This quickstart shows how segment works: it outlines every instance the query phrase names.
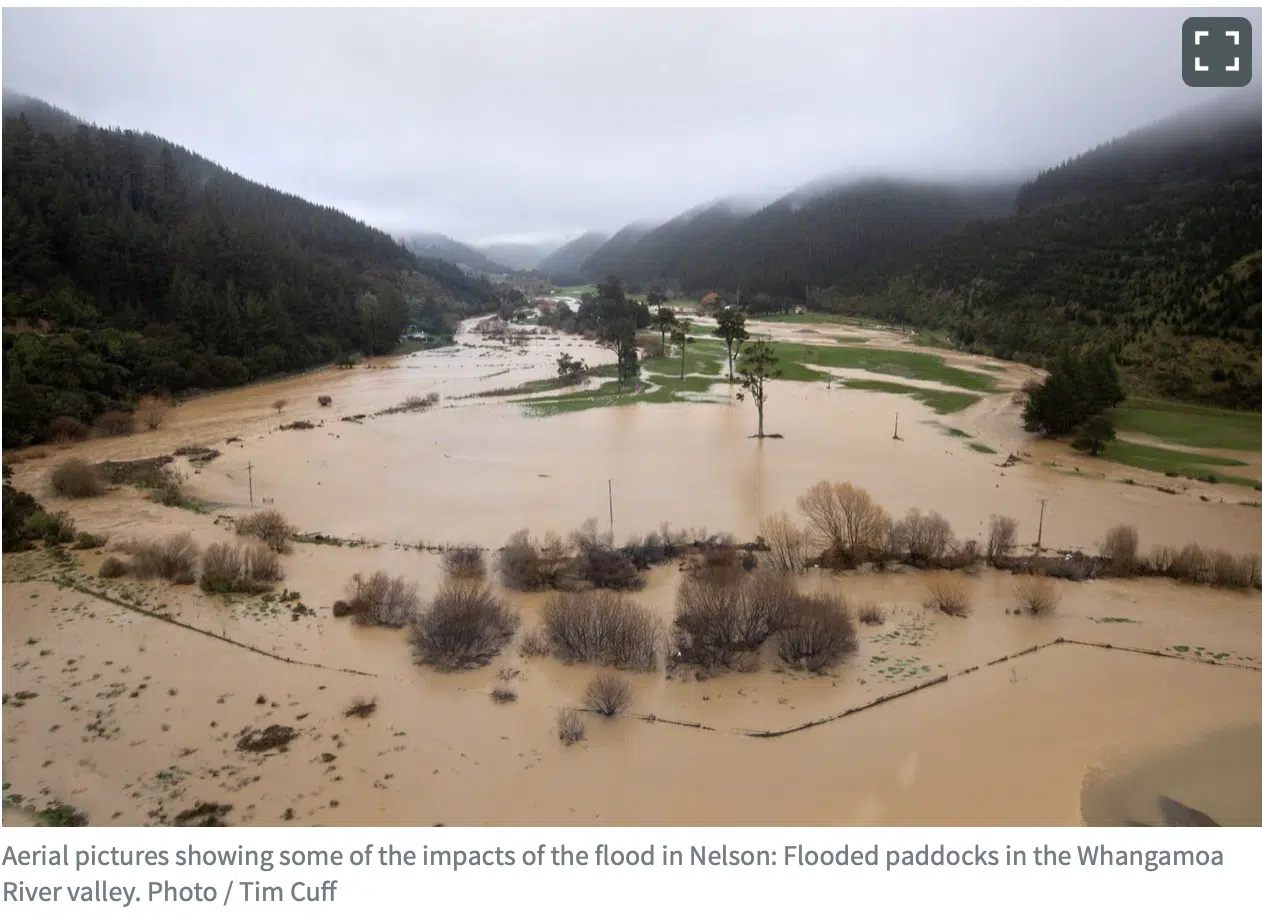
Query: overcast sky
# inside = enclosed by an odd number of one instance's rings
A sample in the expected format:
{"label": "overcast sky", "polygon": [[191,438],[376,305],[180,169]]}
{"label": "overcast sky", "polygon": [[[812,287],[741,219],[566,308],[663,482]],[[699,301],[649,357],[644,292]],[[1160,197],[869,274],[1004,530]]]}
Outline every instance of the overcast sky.
{"label": "overcast sky", "polygon": [[251,178],[341,209],[391,232],[434,230],[477,243],[508,237],[566,235],[590,229],[612,231],[635,219],[664,219],[702,202],[733,194],[779,194],[826,174],[1009,175],[1029,173],[1193,103],[1212,90],[1190,90],[1181,80],[1180,28],[1188,10],[483,10],[3,10],[3,86],[41,98],[92,122],[156,132]]}

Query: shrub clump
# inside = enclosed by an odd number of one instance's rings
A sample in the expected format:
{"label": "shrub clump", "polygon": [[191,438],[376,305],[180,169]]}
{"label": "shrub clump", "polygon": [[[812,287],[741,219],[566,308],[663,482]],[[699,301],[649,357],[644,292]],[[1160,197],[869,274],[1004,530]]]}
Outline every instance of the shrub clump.
{"label": "shrub clump", "polygon": [[471,546],[458,546],[446,552],[443,557],[442,566],[445,574],[452,579],[467,580],[483,580],[486,575],[486,564],[481,549]]}
{"label": "shrub clump", "polygon": [[677,596],[676,614],[672,630],[672,645],[676,662],[706,666],[731,667],[747,655],[756,652],[768,638],[782,628],[797,596],[789,579],[784,575],[761,572],[729,579],[706,577],[687,577],[681,582]]}
{"label": "shrub clump", "polygon": [[775,648],[780,658],[787,664],[817,673],[837,665],[858,649],[858,639],[854,622],[849,616],[845,600],[841,597],[823,593],[810,596],[796,596],[789,613],[775,636]]}
{"label": "shrub clump", "polygon": [[144,396],[137,404],[136,414],[149,430],[157,430],[164,424],[170,406],[167,400],[153,396]]}
{"label": "shrub clump", "polygon": [[548,533],[543,543],[532,540],[528,530],[524,529],[512,534],[499,555],[497,565],[503,585],[510,589],[525,591],[537,591],[560,586],[564,577],[567,560],[564,545],[556,534]]}
{"label": "shrub clump", "polygon": [[1255,555],[1244,555],[1237,557],[1228,552],[1219,550],[1210,555],[1208,566],[1208,581],[1216,586],[1237,589],[1249,589],[1257,583],[1259,575],[1259,557]]}
{"label": "shrub clump", "polygon": [[236,522],[235,529],[237,534],[257,538],[262,541],[272,550],[279,553],[285,553],[291,550],[290,542],[295,534],[295,530],[281,513],[275,510],[264,510],[249,514]]}
{"label": "shrub clump", "polygon": [[[530,650],[552,651],[565,662],[580,662],[648,671],[656,666],[661,642],[661,629],[655,617],[641,606],[617,594],[599,591],[591,591],[577,594],[560,594],[549,597],[541,612],[542,630],[539,643],[532,643]],[[523,654],[528,651],[523,641]]]}
{"label": "shrub clump", "polygon": [[1015,546],[1018,526],[1017,522],[1014,518],[1007,516],[991,515],[990,520],[986,554],[987,560],[993,565],[1010,557]]}
{"label": "shrub clump", "polygon": [[77,535],[77,528],[66,511],[51,513],[42,510],[34,513],[26,518],[23,528],[25,538],[42,542],[47,548],[74,542]]}
{"label": "shrub clump", "polygon": [[216,543],[208,547],[202,557],[201,589],[209,593],[265,593],[270,586],[284,578],[278,555],[268,547],[261,545],[242,546],[223,543]]}
{"label": "shrub clump", "polygon": [[1119,525],[1109,529],[1101,543],[1101,554],[1108,562],[1110,571],[1121,576],[1128,576],[1138,571],[1139,539],[1137,531],[1133,526]]}
{"label": "shrub clump", "polygon": [[366,578],[360,574],[354,575],[348,585],[348,613],[358,625],[367,626],[403,627],[415,619],[420,610],[420,599],[415,585],[407,583],[400,577],[393,578],[384,571],[379,571]]}
{"label": "shrub clump", "polygon": [[1026,613],[1032,615],[1039,615],[1051,612],[1056,608],[1059,598],[1055,585],[1046,576],[1020,576],[1015,591],[1019,608]]}
{"label": "shrub clump", "polygon": [[965,617],[971,613],[971,591],[965,577],[958,575],[945,575],[932,578],[928,588],[930,606],[938,609],[946,614],[958,617]]}
{"label": "shrub clump", "polygon": [[132,557],[130,567],[133,574],[142,579],[162,579],[181,584],[195,583],[199,554],[198,547],[188,533],[171,534],[165,538],[135,541],[119,547]]}
{"label": "shrub clump", "polygon": [[60,463],[50,475],[50,483],[54,492],[59,496],[77,499],[95,497],[105,494],[105,486],[95,467],[81,459],[72,458]]}
{"label": "shrub clump", "polygon": [[128,573],[129,569],[127,564],[119,558],[115,556],[108,556],[103,561],[98,574],[101,578],[110,579],[114,579],[124,576]]}
{"label": "shrub clump", "polygon": [[108,411],[99,416],[95,422],[95,427],[105,436],[124,436],[134,433],[135,427],[135,416],[129,412],[119,411]]}
{"label": "shrub clump", "polygon": [[549,640],[543,630],[535,628],[525,632],[522,637],[519,648],[521,655],[528,658],[548,655],[551,651]]}
{"label": "shrub clump", "polygon": [[621,713],[630,706],[633,695],[630,683],[623,677],[610,673],[601,673],[594,677],[587,687],[584,700],[588,709],[603,716],[611,717]]}
{"label": "shrub clump", "polygon": [[558,737],[564,745],[569,746],[585,738],[585,724],[581,715],[577,710],[568,707],[560,710],[557,715],[556,726]]}
{"label": "shrub clump", "polygon": [[953,544],[952,526],[944,517],[935,511],[924,515],[919,509],[912,509],[903,519],[891,527],[889,545],[895,554],[906,554],[913,563],[928,566],[942,564]]}
{"label": "shrub clump", "polygon": [[510,687],[502,685],[498,685],[491,691],[490,695],[493,701],[498,704],[510,703],[516,701],[518,697],[516,692]]}
{"label": "shrub clump", "polygon": [[89,550],[99,548],[105,545],[107,541],[107,537],[85,532],[79,532],[76,537],[75,542],[75,548],[81,550]]}
{"label": "shrub clump", "polygon": [[568,565],[566,580],[570,583],[588,583],[597,589],[632,590],[643,588],[644,582],[630,556],[614,548],[610,536],[599,534],[595,519],[589,519],[581,528],[571,533],[570,542],[574,555]]}
{"label": "shrub clump", "polygon": [[886,616],[879,604],[873,603],[865,603],[859,607],[858,618],[861,623],[867,625],[880,625],[885,623]]}
{"label": "shrub clump", "polygon": [[805,569],[809,544],[809,538],[805,530],[795,524],[787,513],[781,512],[762,519],[759,529],[759,537],[766,544],[770,566],[775,570],[791,573],[798,573]]}
{"label": "shrub clump", "polygon": [[332,405],[333,401],[332,397],[328,395],[320,395],[317,400],[320,407],[328,407]]}
{"label": "shrub clump", "polygon": [[79,419],[68,416],[60,416],[50,421],[47,432],[48,438],[55,443],[62,444],[86,441],[91,433],[91,428]]}
{"label": "shrub clump", "polygon": [[418,616],[412,624],[411,641],[417,662],[447,670],[466,669],[484,665],[496,656],[512,639],[519,623],[519,617],[484,585],[467,581],[450,581],[439,590],[424,613]]}
{"label": "shrub clump", "polygon": [[879,557],[887,544],[891,521],[887,512],[875,502],[867,491],[852,484],[820,481],[798,499],[799,508],[808,520],[810,536],[823,554],[823,563],[836,567],[853,566]]}

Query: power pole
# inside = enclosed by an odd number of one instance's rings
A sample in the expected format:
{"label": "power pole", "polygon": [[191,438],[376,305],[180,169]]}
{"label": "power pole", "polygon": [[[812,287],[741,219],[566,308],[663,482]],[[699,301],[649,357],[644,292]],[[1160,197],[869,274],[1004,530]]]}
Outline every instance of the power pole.
{"label": "power pole", "polygon": [[249,493],[250,505],[253,506],[254,504],[252,484],[252,462],[247,462],[247,471],[249,479]]}
{"label": "power pole", "polygon": [[898,432],[898,424],[899,414],[900,413],[896,412],[895,423],[894,427],[893,440],[900,440]]}
{"label": "power pole", "polygon": [[1040,551],[1042,548],[1041,539],[1043,527],[1043,522],[1045,507],[1048,500],[1046,499],[1040,499],[1040,516],[1038,534],[1035,547]]}
{"label": "power pole", "polygon": [[612,479],[608,479],[609,499],[610,528],[611,542],[614,538],[614,519],[612,493]]}

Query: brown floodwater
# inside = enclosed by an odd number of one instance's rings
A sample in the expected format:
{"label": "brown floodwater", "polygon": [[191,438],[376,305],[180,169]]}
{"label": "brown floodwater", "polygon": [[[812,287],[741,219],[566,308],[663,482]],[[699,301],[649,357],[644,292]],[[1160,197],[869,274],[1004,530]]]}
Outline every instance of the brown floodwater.
{"label": "brown floodwater", "polygon": [[[785,439],[755,441],[749,404],[642,405],[533,418],[498,398],[458,398],[548,375],[563,350],[597,363],[608,356],[588,344],[548,336],[515,350],[461,336],[467,346],[207,396],[179,406],[161,431],[52,451],[17,466],[16,481],[88,530],[118,539],[187,530],[202,545],[235,538],[217,515],[246,511],[251,472],[256,506],[276,506],[301,528],[374,540],[376,548],[299,544],[285,559],[287,589],[298,591],[310,614],[258,598],[230,601],[186,587],[93,579],[105,551],[76,552],[75,582],[106,599],[60,585],[40,553],[4,557],[4,780],[38,806],[58,798],[86,810],[94,824],[158,824],[201,801],[230,804],[232,824],[711,825],[1073,825],[1155,820],[1155,799],[1165,794],[1228,824],[1262,824],[1256,778],[1262,714],[1262,608],[1256,595],[1147,580],[1060,584],[1057,612],[1041,619],[1014,615],[1012,577],[992,571],[969,577],[973,614],[958,620],[925,609],[925,575],[807,572],[802,585],[881,605],[885,623],[860,626],[859,652],[827,677],[786,670],[768,653],[756,671],[702,679],[660,672],[631,675],[634,718],[588,719],[586,740],[564,748],[552,728],[558,708],[577,704],[594,669],[523,657],[515,648],[481,671],[444,675],[413,665],[405,632],[358,628],[329,614],[351,574],[382,569],[414,581],[425,598],[441,583],[438,556],[394,543],[471,541],[494,546],[516,529],[568,531],[592,516],[608,527],[610,479],[618,538],[672,524],[752,538],[762,515],[786,509],[819,478],[860,483],[897,516],[913,506],[944,513],[960,538],[982,538],[991,512],[1017,516],[1025,544],[1035,539],[1040,498],[1048,500],[1042,542],[1060,548],[1091,547],[1111,524],[1135,524],[1145,545],[1197,540],[1207,547],[1262,551],[1262,515],[1237,503],[1248,491],[1200,485],[1173,496],[1143,485],[1165,479],[1069,455],[1025,436],[1010,392],[1033,370],[1005,367],[1002,392],[945,418],[904,397],[802,384],[776,384],[767,407],[768,428]],[[191,494],[222,505],[209,515],[162,507],[128,490],[77,503],[48,496],[43,476],[64,454],[133,459],[196,442],[225,452],[200,471],[182,464]],[[681,573],[670,565],[652,571],[636,599],[668,623]],[[238,733],[272,723],[298,730],[287,751],[261,755],[237,750]],[[943,676],[948,680],[865,711],[771,740],[748,735],[814,722]],[[434,411],[339,422],[431,390],[444,396]],[[892,331],[774,325],[785,336],[862,334],[906,347]],[[545,598],[496,588],[531,627]],[[946,422],[998,451],[982,455],[940,429]],[[344,713],[354,699],[376,699],[377,711],[365,720]],[[518,700],[498,706],[487,695],[497,683],[512,686]],[[324,424],[310,431],[278,431],[297,418]],[[136,606],[171,616],[172,622],[139,614]],[[1009,452],[1029,458],[1001,469]],[[896,411],[903,440],[890,439]],[[31,818],[6,809],[5,823]]]}

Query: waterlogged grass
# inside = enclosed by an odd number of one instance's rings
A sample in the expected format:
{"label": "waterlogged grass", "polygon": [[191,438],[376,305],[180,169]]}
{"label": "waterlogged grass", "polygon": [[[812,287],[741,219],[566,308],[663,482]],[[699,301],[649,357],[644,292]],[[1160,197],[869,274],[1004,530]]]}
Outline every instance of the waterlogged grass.
{"label": "waterlogged grass", "polygon": [[948,365],[937,355],[908,351],[900,351],[863,347],[838,346],[834,347],[778,342],[775,349],[786,369],[785,378],[789,378],[788,365],[796,365],[805,370],[807,365],[843,369],[859,369],[880,374],[922,380],[928,380],[976,392],[990,392],[996,387],[996,380],[989,375]]}
{"label": "waterlogged grass", "polygon": [[987,454],[996,454],[996,450],[980,442],[973,441],[968,444],[968,448],[976,452]]}
{"label": "waterlogged grass", "polygon": [[960,429],[943,425],[944,432],[953,437],[967,439],[972,439],[972,435]]}
{"label": "waterlogged grass", "polygon": [[1173,450],[1116,439],[1107,445],[1103,454],[1104,458],[1117,463],[1156,472],[1205,481],[1217,481],[1253,487],[1259,484],[1253,479],[1225,474],[1223,468],[1239,467],[1245,464],[1237,460],[1205,454]]}
{"label": "waterlogged grass", "polygon": [[844,388],[906,395],[917,400],[939,414],[951,414],[965,409],[978,401],[980,396],[964,392],[953,392],[928,389],[888,381],[863,379],[841,381]]}
{"label": "waterlogged grass", "polygon": [[1187,446],[1198,448],[1249,451],[1262,451],[1262,413],[1237,411],[1144,398],[1130,398],[1114,411],[1115,426],[1122,431],[1132,431]]}

